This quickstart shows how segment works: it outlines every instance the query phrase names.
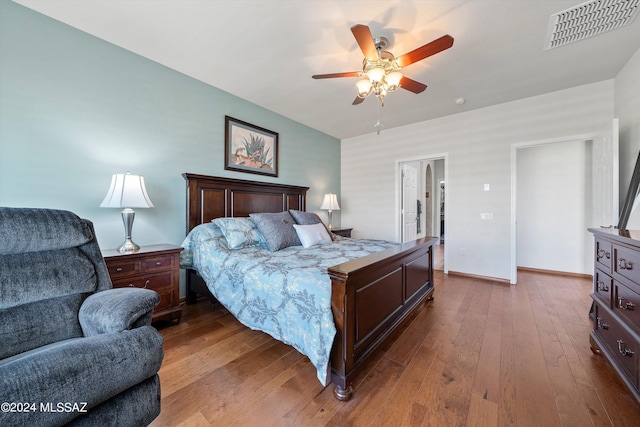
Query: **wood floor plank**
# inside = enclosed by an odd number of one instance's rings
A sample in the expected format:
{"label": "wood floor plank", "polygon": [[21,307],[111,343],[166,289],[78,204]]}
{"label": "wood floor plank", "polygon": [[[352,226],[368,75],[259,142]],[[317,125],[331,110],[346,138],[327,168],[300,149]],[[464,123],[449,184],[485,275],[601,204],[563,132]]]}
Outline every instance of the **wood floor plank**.
{"label": "wood floor plank", "polygon": [[435,274],[435,300],[411,321],[403,331],[373,354],[354,383],[355,394],[349,402],[340,402],[333,397],[331,385],[324,387],[317,381],[315,369],[304,355],[265,334],[245,328],[223,308],[204,301],[184,307],[183,320],[177,325],[156,325],[165,338],[165,358],[160,372],[163,410],[152,426],[343,426],[542,426],[636,426],[640,417],[640,407],[603,357],[595,355],[590,351],[589,334],[593,326],[588,316],[592,284],[589,279],[526,271],[518,274],[518,284],[513,286],[464,276],[449,276],[438,270]]}
{"label": "wood floor plank", "polygon": [[503,304],[501,308],[502,326],[500,357],[499,400],[498,419],[498,425],[503,426],[515,426],[517,422],[516,399],[515,387],[516,383],[515,376],[515,353],[513,335],[513,314],[512,295],[513,289],[510,287],[502,289],[503,297]]}

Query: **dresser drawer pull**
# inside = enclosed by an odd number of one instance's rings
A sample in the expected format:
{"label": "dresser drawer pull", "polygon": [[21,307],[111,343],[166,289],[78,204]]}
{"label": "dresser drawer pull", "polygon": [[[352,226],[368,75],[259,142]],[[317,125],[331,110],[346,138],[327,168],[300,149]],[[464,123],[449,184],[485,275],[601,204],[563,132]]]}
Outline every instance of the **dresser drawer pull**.
{"label": "dresser drawer pull", "polygon": [[635,354],[635,353],[628,348],[626,348],[626,344],[620,339],[617,340],[618,345],[618,349],[621,355],[631,357]]}
{"label": "dresser drawer pull", "polygon": [[623,304],[623,301],[626,299],[622,297],[619,297],[618,300],[618,307],[623,310],[627,310],[631,311],[633,310],[635,306],[636,305],[631,302],[628,302]]}
{"label": "dresser drawer pull", "polygon": [[598,287],[598,291],[604,292],[608,292],[609,291],[609,287],[602,281],[598,281],[597,283]]}
{"label": "dresser drawer pull", "polygon": [[154,264],[157,266],[161,266],[162,264],[162,262],[160,261],[158,261]]}
{"label": "dresser drawer pull", "polygon": [[116,272],[122,272],[123,270],[123,268],[121,267],[117,267],[116,270]]}
{"label": "dresser drawer pull", "polygon": [[607,330],[609,329],[609,325],[607,323],[603,322],[601,317],[597,317],[597,328],[600,329]]}
{"label": "dresser drawer pull", "polygon": [[628,262],[628,261],[622,258],[618,260],[618,268],[622,270],[632,270],[633,264],[632,262]]}
{"label": "dresser drawer pull", "polygon": [[602,249],[600,249],[599,251],[598,249],[597,255],[598,261],[605,257],[608,259],[610,259],[610,253]]}

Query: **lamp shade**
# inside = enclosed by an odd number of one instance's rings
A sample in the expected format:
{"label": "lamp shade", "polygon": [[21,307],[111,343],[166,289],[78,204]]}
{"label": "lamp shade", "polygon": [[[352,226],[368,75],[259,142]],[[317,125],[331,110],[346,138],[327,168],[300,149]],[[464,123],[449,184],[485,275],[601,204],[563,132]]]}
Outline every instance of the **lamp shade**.
{"label": "lamp shade", "polygon": [[121,173],[113,175],[110,187],[104,199],[99,207],[124,208],[153,208],[154,206],[147,193],[144,182],[144,177],[127,172],[126,174]]}
{"label": "lamp shade", "polygon": [[324,198],[322,203],[320,209],[327,210],[340,210],[336,194],[330,193],[324,195]]}

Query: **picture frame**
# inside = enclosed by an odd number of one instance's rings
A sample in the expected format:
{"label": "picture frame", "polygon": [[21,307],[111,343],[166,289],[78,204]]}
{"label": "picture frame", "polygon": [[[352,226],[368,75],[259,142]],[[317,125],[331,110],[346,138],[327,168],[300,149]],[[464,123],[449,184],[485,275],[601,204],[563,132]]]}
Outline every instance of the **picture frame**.
{"label": "picture frame", "polygon": [[268,130],[229,116],[225,116],[225,169],[229,170],[278,177],[278,148],[279,133]]}

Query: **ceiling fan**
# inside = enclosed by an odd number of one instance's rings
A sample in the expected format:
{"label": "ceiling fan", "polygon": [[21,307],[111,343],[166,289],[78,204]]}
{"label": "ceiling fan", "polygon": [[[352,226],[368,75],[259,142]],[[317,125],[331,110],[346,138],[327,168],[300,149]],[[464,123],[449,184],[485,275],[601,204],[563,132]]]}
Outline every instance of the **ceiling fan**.
{"label": "ceiling fan", "polygon": [[403,75],[400,70],[405,67],[449,48],[453,45],[454,40],[450,35],[445,35],[397,58],[392,54],[384,49],[388,46],[388,40],[383,37],[374,39],[368,26],[358,24],[350,28],[364,56],[362,71],[312,75],[313,79],[320,79],[346,77],[362,77],[356,84],[358,94],[352,105],[356,105],[362,103],[366,97],[373,93],[380,100],[380,104],[384,106],[384,98],[388,92],[401,88],[417,94],[423,92],[428,86]]}

